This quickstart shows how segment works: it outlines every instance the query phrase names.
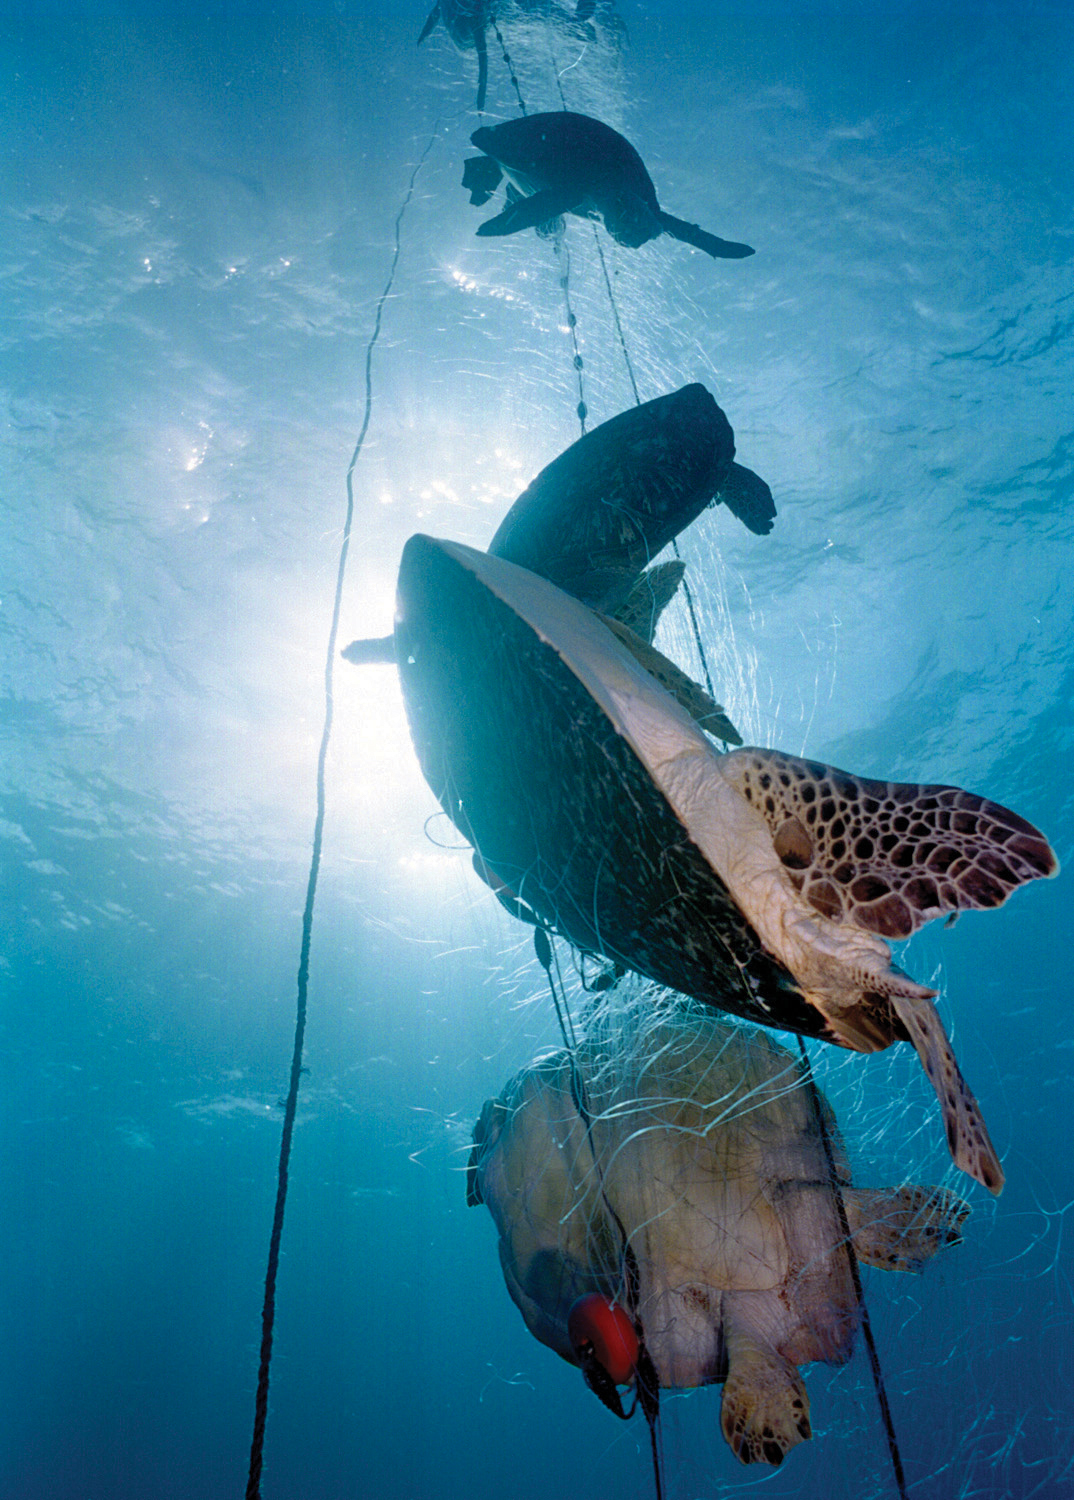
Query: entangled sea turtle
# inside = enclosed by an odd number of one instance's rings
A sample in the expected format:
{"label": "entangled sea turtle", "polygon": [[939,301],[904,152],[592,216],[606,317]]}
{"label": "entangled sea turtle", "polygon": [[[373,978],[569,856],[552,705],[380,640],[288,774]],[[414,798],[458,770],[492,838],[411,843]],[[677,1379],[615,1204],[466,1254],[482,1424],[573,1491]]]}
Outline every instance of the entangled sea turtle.
{"label": "entangled sea turtle", "polygon": [[418,39],[419,47],[435,28],[438,22],[442,22],[455,45],[461,50],[475,48],[478,56],[479,74],[476,107],[479,113],[484,111],[487,85],[488,67],[486,32],[495,17],[496,0],[436,0]]}
{"label": "entangled sea turtle", "polygon": [[770,531],[776,512],[768,485],[734,461],[736,443],[728,420],[704,385],[693,383],[614,416],[584,435],[545,467],[516,500],[493,537],[488,551],[536,572],[598,610],[617,610],[653,558],[709,505],[724,502],[749,530],[762,535]]}
{"label": "entangled sea turtle", "polygon": [[495,217],[482,223],[477,232],[480,236],[501,236],[549,223],[565,213],[601,218],[614,240],[634,249],[664,232],[717,258],[742,258],[755,253],[750,246],[721,239],[665,212],[659,205],[652,181],[636,149],[612,127],[588,116],[564,110],[530,115],[474,131],[470,141],[485,155],[465,161],[463,184],[470,192],[473,205],[486,204],[506,173],[508,180],[508,205]]}
{"label": "entangled sea turtle", "polygon": [[882,783],[764,748],[719,754],[691,716],[593,611],[531,571],[461,545],[417,535],[405,545],[399,576],[394,646],[413,740],[426,780],[493,880],[579,948],[603,955],[659,983],[754,1021],[869,1053],[902,1039],[913,1042],[939,1099],[955,1164],[997,1193],[1004,1178],[975,1099],[963,1080],[929,990],[894,968],[886,938],[905,937],[933,918],[963,909],[999,906],[1019,884],[1056,872],[1055,855],[1033,825],[999,805],[954,787]]}
{"label": "entangled sea turtle", "polygon": [[[832,1112],[795,1058],[766,1035],[694,1007],[644,1011],[633,1005],[597,1012],[582,1043],[527,1066],[480,1114],[467,1176],[467,1202],[487,1204],[499,1232],[500,1261],[508,1289],[533,1336],[582,1369],[591,1387],[619,1416],[624,1414],[616,1386],[639,1383],[651,1369],[663,1389],[723,1382],[722,1432],[740,1461],[779,1464],[790,1447],[811,1436],[809,1400],[798,1366],[817,1360],[840,1364],[850,1357],[861,1309],[845,1241],[848,1229],[856,1259],[882,1269],[917,1271],[937,1250],[958,1242],[968,1206],[943,1188],[855,1189]],[[618,1323],[601,1336],[606,1309],[618,1312]]]}

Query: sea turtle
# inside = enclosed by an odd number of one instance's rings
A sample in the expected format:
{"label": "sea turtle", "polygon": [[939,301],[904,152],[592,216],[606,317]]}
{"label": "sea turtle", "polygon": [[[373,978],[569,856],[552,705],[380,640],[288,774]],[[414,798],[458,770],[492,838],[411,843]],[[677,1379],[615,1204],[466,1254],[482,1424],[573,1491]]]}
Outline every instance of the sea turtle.
{"label": "sea turtle", "polygon": [[635,148],[617,131],[592,117],[564,110],[525,116],[473,132],[470,142],[485,155],[466,160],[462,185],[470,191],[473,205],[486,204],[506,173],[508,180],[508,206],[477,229],[480,236],[501,236],[549,223],[565,213],[600,217],[614,240],[635,249],[664,232],[717,258],[742,258],[755,253],[750,246],[723,240],[661,210],[651,178]]}
{"label": "sea turtle", "polygon": [[955,1164],[997,1193],[1004,1177],[975,1100],[959,1070],[929,990],[894,968],[886,938],[905,937],[933,918],[963,909],[999,906],[1019,884],[1056,872],[1056,858],[1041,834],[1014,812],[955,787],[877,782],[776,751],[752,748],[720,755],[689,714],[592,610],[531,571],[461,545],[417,535],[407,542],[400,567],[394,647],[413,741],[428,785],[497,883],[580,949],[598,953],[668,987],[756,1022],[870,1053],[901,1039],[913,1042],[940,1102]]}
{"label": "sea turtle", "polygon": [[[495,29],[499,0],[436,0],[418,38],[419,47],[441,22],[455,45],[461,51],[475,49],[478,57],[479,73],[476,109],[481,114],[485,108],[488,74],[487,35],[489,28]],[[580,36],[590,41],[596,40],[597,33],[591,21],[596,9],[594,0],[579,0],[572,18],[574,27]],[[612,15],[605,22],[613,32],[618,23]]]}
{"label": "sea turtle", "polygon": [[770,531],[776,513],[768,485],[734,461],[735,443],[729,421],[704,385],[693,383],[616,415],[580,438],[544,468],[513,504],[490,542],[489,551],[538,573],[593,607],[612,612],[621,605],[650,561],[709,505],[724,502],[749,530],[762,535]]}
{"label": "sea turtle", "polygon": [[779,1464],[790,1448],[811,1435],[808,1397],[798,1366],[819,1360],[840,1365],[849,1358],[861,1313],[846,1244],[847,1230],[857,1259],[880,1269],[916,1271],[940,1249],[956,1243],[969,1208],[943,1188],[855,1189],[831,1109],[790,1054],[768,1036],[692,1006],[652,1012],[635,1003],[596,1012],[590,1032],[573,1051],[560,1051],[523,1069],[480,1113],[468,1168],[467,1202],[487,1205],[499,1231],[499,1254],[506,1285],[533,1336],[582,1369],[593,1390],[621,1416],[619,1385],[639,1384],[637,1373],[651,1369],[663,1389],[723,1383],[721,1429],[739,1460]]}
{"label": "sea turtle", "polygon": [[479,75],[476,108],[479,113],[484,112],[488,73],[486,33],[495,16],[495,0],[436,0],[418,39],[419,47],[441,21],[452,40],[460,50],[476,49],[479,67]]}

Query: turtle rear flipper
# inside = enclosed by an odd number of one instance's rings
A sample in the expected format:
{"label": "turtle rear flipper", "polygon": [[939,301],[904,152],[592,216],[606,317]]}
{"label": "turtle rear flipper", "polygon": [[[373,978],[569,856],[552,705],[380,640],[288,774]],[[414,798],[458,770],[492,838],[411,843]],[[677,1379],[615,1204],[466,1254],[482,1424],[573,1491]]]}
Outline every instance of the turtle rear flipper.
{"label": "turtle rear flipper", "polygon": [[[574,203],[574,198],[561,190],[546,189],[507,205],[501,213],[479,225],[477,235],[484,237],[504,236],[542,225],[569,211]],[[464,174],[464,186],[468,186]]]}
{"label": "turtle rear flipper", "polygon": [[821,915],[887,939],[904,939],[929,921],[955,911],[999,907],[1020,884],[1054,875],[1059,867],[1053,852],[1039,830],[1009,809],[955,786],[894,783],[869,779],[777,751],[741,750],[721,763],[723,772],[768,822],[776,850],[796,888]]}
{"label": "turtle rear flipper", "polygon": [[765,535],[771,531],[776,512],[771,490],[767,483],[752,471],[736,463],[732,463],[715,498],[715,502],[725,504],[735,517],[754,534]]}
{"label": "turtle rear flipper", "polygon": [[632,585],[623,603],[611,610],[614,618],[648,643],[652,643],[656,626],[664,610],[674,597],[685,574],[685,563],[678,559],[650,566]]}
{"label": "turtle rear flipper", "polygon": [[440,19],[441,14],[440,7],[440,0],[437,0],[425,22],[417,43],[420,46],[432,31],[434,30]]}
{"label": "turtle rear flipper", "polygon": [[677,240],[687,243],[715,258],[744,258],[755,254],[753,247],[740,243],[726,241],[704,231],[698,225],[688,223],[658,208],[655,214],[663,230]]}
{"label": "turtle rear flipper", "polygon": [[721,1404],[721,1427],[726,1440],[741,1463],[762,1462],[778,1467],[790,1448],[812,1436],[809,1414],[809,1399],[797,1366],[745,1333],[724,1327],[729,1366]]}
{"label": "turtle rear flipper", "polygon": [[629,651],[640,666],[654,677],[704,731],[726,744],[740,745],[743,741],[720,705],[673,662],[657,649],[615,618],[597,614],[603,622]]}
{"label": "turtle rear flipper", "polygon": [[476,206],[482,206],[487,203],[503,179],[503,171],[498,162],[486,155],[465,159],[462,186],[471,193],[470,202]]}
{"label": "turtle rear flipper", "polygon": [[968,1205],[955,1194],[943,1188],[910,1186],[874,1190],[843,1187],[842,1192],[855,1252],[860,1261],[875,1268],[911,1272],[921,1272],[926,1261],[943,1249],[961,1242],[961,1227],[970,1212]]}
{"label": "turtle rear flipper", "polygon": [[615,191],[593,195],[594,203],[599,206],[599,211],[608,232],[616,242],[630,248],[636,248],[658,237],[664,229],[654,205],[644,195],[620,185]]}
{"label": "turtle rear flipper", "polygon": [[1001,1192],[1005,1178],[976,1099],[963,1078],[936,1008],[930,999],[911,997],[895,991],[890,998],[896,1014],[907,1031],[940,1103],[950,1152],[955,1164],[996,1195]]}

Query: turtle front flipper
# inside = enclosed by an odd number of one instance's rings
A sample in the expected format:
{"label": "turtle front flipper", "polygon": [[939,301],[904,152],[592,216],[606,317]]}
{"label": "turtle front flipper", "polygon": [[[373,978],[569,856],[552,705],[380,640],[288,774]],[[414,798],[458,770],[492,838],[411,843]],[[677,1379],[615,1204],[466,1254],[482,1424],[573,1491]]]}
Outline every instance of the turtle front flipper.
{"label": "turtle front flipper", "polygon": [[341,657],[355,665],[382,664],[396,664],[395,636],[391,635],[387,637],[355,640],[341,650]]}
{"label": "turtle front flipper", "polygon": [[677,240],[687,243],[715,258],[744,258],[755,254],[753,247],[740,243],[726,241],[704,231],[697,225],[682,220],[658,208],[656,216],[663,230]]}
{"label": "turtle front flipper", "polygon": [[934,918],[961,910],[1002,905],[1019,885],[1057,873],[1055,855],[1038,829],[1005,807],[953,786],[892,783],[869,779],[773,750],[746,749],[726,758],[720,768],[768,822],[777,854],[804,898],[823,916],[888,939],[903,939]]}
{"label": "turtle front flipper", "polygon": [[722,1433],[737,1458],[744,1464],[760,1462],[778,1466],[791,1448],[812,1437],[808,1395],[796,1365],[770,1348],[766,1348],[747,1333],[725,1326],[724,1334],[728,1358],[728,1373],[722,1396],[721,1419]]}
{"label": "turtle front flipper", "polygon": [[[506,206],[500,214],[482,223],[476,231],[480,237],[495,237],[508,235],[541,225],[571,210],[575,201],[573,196],[560,190],[545,189]],[[468,185],[464,175],[464,186]]]}
{"label": "turtle front flipper", "polygon": [[938,1013],[931,999],[909,996],[895,992],[890,997],[896,1014],[906,1030],[940,1102],[950,1154],[956,1165],[996,1195],[1001,1192],[1005,1178],[976,1099],[962,1075]]}
{"label": "turtle front flipper", "polygon": [[471,204],[479,207],[487,203],[503,179],[503,170],[496,160],[486,155],[465,159],[462,186],[469,191]]}
{"label": "turtle front flipper", "polygon": [[[786,965],[826,1024],[827,1039],[866,1052],[901,1038],[912,1041],[940,1101],[951,1152],[956,1164],[996,1194],[1003,1188],[1003,1174],[976,1101],[961,1074],[933,1003],[934,993],[894,968],[886,939],[903,938],[944,911],[1000,905],[1020,883],[1055,873],[1055,856],[1038,830],[1007,809],[954,787],[904,785],[870,780],[774,751],[746,749],[719,759],[720,776],[743,796],[743,808],[722,807],[721,826],[713,825],[712,860],[766,949]],[[748,813],[766,827],[771,842],[764,846],[747,827]]]}
{"label": "turtle front flipper", "polygon": [[[554,240],[565,232],[565,222],[562,216],[558,216],[552,219],[536,225],[536,233],[540,238]],[[505,186],[505,193],[507,205],[511,206],[524,201],[530,196],[517,187],[509,178]]]}
{"label": "turtle front flipper", "polygon": [[856,1189],[843,1186],[842,1193],[855,1253],[860,1261],[875,1268],[920,1273],[925,1262],[941,1250],[961,1242],[961,1227],[970,1212],[969,1206],[955,1194],[943,1188],[908,1185],[889,1189]]}
{"label": "turtle front flipper", "polygon": [[754,534],[763,535],[770,533],[777,513],[770,488],[765,481],[748,468],[733,462],[730,467],[712,503],[724,503],[734,516]]}

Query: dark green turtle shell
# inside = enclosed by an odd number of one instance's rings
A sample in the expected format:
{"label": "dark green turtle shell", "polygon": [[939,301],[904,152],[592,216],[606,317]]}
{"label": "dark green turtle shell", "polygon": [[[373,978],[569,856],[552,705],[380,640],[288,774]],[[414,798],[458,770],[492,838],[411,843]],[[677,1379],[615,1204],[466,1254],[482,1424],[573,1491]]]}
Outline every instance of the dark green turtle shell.
{"label": "dark green turtle shell", "polygon": [[470,136],[472,144],[512,173],[517,173],[544,187],[552,186],[584,196],[610,182],[637,195],[655,215],[659,209],[655,186],[638,152],[621,134],[600,120],[574,112],[562,110],[517,117],[492,127],[481,127]]}
{"label": "dark green turtle shell", "polygon": [[492,539],[489,552],[533,571],[595,608],[612,610],[651,560],[701,513],[728,481],[735,453],[734,435],[726,417],[704,385],[694,383],[612,417],[574,443],[543,469],[515,502]]}

